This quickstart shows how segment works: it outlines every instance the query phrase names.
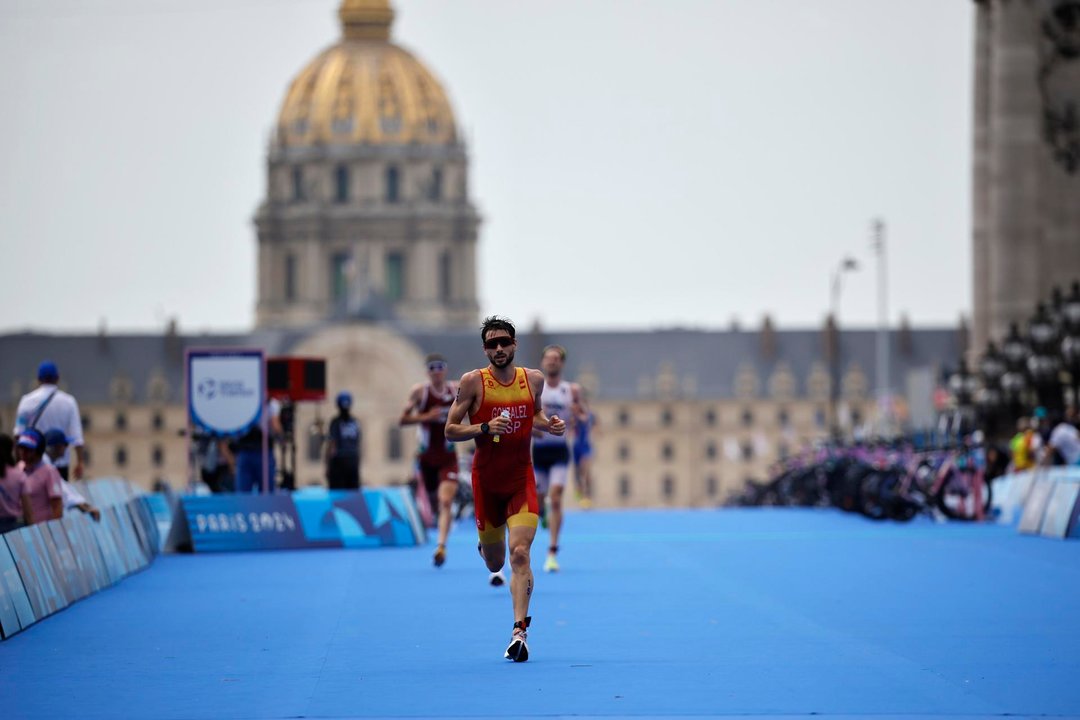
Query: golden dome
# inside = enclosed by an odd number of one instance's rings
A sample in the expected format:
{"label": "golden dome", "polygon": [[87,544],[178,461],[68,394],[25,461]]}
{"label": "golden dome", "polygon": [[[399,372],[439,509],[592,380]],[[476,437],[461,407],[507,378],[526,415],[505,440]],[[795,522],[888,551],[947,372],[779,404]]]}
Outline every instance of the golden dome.
{"label": "golden dome", "polygon": [[343,27],[343,40],[324,51],[303,69],[291,84],[278,117],[277,136],[282,146],[365,144],[453,144],[456,139],[455,122],[450,104],[441,86],[427,68],[407,51],[389,41],[394,13],[387,0],[343,0],[339,13]]}

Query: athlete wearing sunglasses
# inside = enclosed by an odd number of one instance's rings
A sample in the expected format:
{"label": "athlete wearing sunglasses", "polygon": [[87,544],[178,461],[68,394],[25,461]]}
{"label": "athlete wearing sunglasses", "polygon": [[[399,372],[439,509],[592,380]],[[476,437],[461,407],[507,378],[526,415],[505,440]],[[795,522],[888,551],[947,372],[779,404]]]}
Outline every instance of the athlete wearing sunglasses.
{"label": "athlete wearing sunglasses", "polygon": [[566,430],[565,422],[557,417],[547,417],[541,406],[544,378],[540,370],[515,367],[516,331],[510,320],[493,316],[485,320],[480,332],[489,366],[462,375],[456,399],[450,410],[445,435],[451,441],[476,440],[472,479],[480,552],[489,570],[494,573],[502,569],[509,543],[512,576],[510,585],[515,619],[511,642],[503,656],[519,663],[528,659],[527,630],[531,620],[528,610],[533,587],[530,552],[538,523],[538,505],[531,456],[531,436],[534,428],[560,437]]}

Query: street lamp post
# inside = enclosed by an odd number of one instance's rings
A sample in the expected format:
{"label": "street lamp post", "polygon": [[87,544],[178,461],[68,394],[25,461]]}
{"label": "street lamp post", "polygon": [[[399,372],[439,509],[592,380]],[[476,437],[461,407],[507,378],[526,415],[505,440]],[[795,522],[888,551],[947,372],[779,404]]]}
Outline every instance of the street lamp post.
{"label": "street lamp post", "polygon": [[849,256],[845,256],[831,274],[830,283],[830,317],[832,321],[832,330],[834,334],[830,358],[829,417],[830,432],[834,438],[839,437],[839,426],[837,409],[840,385],[840,334],[838,317],[843,273],[859,270],[857,260]]}
{"label": "street lamp post", "polygon": [[892,418],[890,388],[889,346],[887,292],[887,267],[885,223],[880,219],[875,219],[872,224],[872,236],[871,245],[877,256],[878,284],[878,326],[876,338],[876,372],[877,400],[881,430],[891,430]]}

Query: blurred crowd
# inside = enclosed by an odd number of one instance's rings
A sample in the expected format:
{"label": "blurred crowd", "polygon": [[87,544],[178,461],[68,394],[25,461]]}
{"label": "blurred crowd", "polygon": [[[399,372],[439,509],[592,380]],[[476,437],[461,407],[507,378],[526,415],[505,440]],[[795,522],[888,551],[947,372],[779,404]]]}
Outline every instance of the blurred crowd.
{"label": "blurred crowd", "polygon": [[45,361],[39,365],[36,388],[22,397],[18,405],[13,434],[0,434],[0,533],[23,526],[60,518],[67,512],[80,511],[90,514],[97,521],[101,514],[68,480],[82,478],[84,470],[82,427],[77,401],[69,394],[59,389],[59,370],[54,362]]}
{"label": "blurred crowd", "polygon": [[1052,419],[1044,408],[1038,407],[1032,417],[1021,417],[1017,422],[1017,431],[1009,441],[1010,469],[1017,472],[1047,466],[1080,466],[1080,431],[1076,409],[1071,406],[1066,408],[1062,418]]}

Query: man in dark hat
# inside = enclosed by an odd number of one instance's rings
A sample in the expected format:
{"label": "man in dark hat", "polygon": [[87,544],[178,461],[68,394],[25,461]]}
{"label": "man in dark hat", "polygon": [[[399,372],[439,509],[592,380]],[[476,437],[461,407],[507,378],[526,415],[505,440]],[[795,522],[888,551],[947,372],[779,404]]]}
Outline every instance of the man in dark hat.
{"label": "man in dark hat", "polygon": [[64,456],[56,460],[55,465],[62,478],[82,479],[84,472],[83,432],[78,404],[74,397],[58,388],[59,376],[58,368],[54,362],[46,360],[38,366],[38,387],[20,399],[17,410],[14,432],[16,436],[28,429],[44,430],[57,427],[68,438],[75,458],[69,474],[72,452],[65,452]]}

